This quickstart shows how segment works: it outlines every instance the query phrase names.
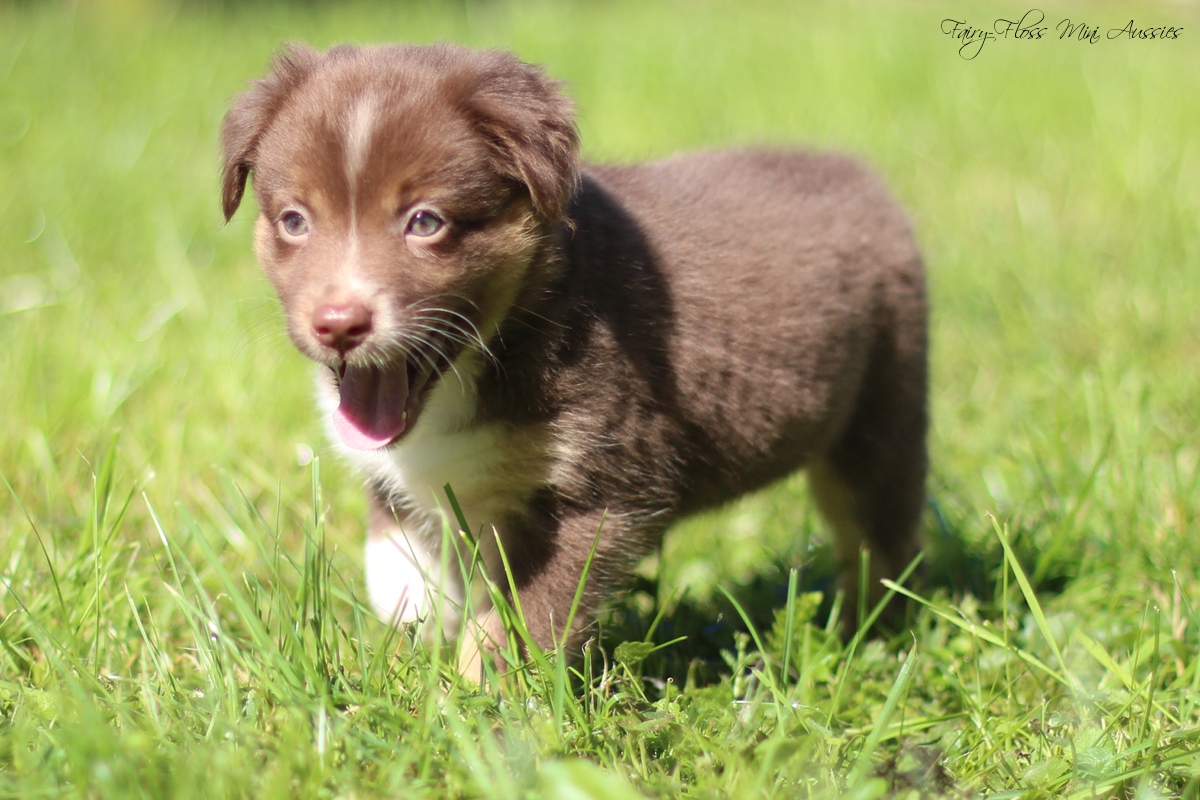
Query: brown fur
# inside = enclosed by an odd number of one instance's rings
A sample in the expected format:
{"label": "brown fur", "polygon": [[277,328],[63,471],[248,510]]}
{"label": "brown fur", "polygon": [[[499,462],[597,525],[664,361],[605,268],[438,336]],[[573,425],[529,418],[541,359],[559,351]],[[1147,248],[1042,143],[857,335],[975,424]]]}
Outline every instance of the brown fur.
{"label": "brown fur", "polygon": [[[720,504],[812,464],[814,494],[831,525],[849,589],[857,584],[859,546],[870,548],[874,575],[894,577],[916,555],[926,467],[926,311],[922,266],[907,220],[879,183],[856,162],[836,155],[767,151],[700,153],[637,166],[576,166],[577,139],[569,103],[542,73],[507,54],[438,47],[338,48],[322,55],[298,46],[281,55],[269,75],[240,97],[224,122],[224,212],[233,215],[251,174],[260,205],[257,252],[287,311],[290,333],[300,349],[322,365],[405,359],[393,341],[424,309],[451,303],[483,341],[452,343],[423,397],[442,409],[456,379],[447,362],[467,373],[468,417],[445,427],[446,436],[476,435],[490,447],[480,463],[500,466],[504,475],[477,482],[477,524],[497,533],[509,559],[530,630],[539,644],[550,647],[563,625],[601,518],[605,526],[570,645],[575,648],[599,605],[678,517]],[[440,524],[414,487],[372,460],[365,468],[374,500],[373,536]],[[316,308],[367,307],[372,331],[348,349],[331,348],[313,332]],[[400,233],[397,214],[425,202],[444,212],[449,230],[432,245]],[[315,226],[302,247],[287,243],[278,231],[279,214],[298,201],[311,211]],[[480,637],[502,635],[490,616]],[[408,433],[391,450],[405,453]]]}

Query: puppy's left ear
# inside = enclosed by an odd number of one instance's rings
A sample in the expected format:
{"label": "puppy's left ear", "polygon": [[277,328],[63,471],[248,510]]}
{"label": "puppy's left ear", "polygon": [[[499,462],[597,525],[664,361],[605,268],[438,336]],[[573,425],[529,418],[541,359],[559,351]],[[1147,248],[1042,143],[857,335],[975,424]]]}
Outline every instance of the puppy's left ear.
{"label": "puppy's left ear", "polygon": [[489,51],[481,54],[485,61],[479,82],[464,100],[464,106],[477,128],[493,149],[495,166],[500,173],[524,185],[538,214],[548,220],[560,220],[577,183],[576,162],[579,141],[571,101],[559,91],[560,83],[547,78],[541,69],[522,62],[509,53]]}
{"label": "puppy's left ear", "polygon": [[276,58],[268,75],[254,83],[251,89],[240,95],[223,120],[220,135],[223,157],[222,182],[222,209],[227,223],[238,207],[243,197],[246,182],[254,166],[258,143],[263,133],[279,112],[288,97],[307,80],[321,57],[317,52],[302,44],[293,44],[286,47]]}

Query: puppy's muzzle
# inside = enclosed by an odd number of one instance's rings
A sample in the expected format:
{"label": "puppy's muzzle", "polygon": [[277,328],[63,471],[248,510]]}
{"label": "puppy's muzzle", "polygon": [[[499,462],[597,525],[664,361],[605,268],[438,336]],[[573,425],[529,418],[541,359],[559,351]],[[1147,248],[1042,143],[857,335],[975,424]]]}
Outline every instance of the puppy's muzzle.
{"label": "puppy's muzzle", "polygon": [[373,314],[370,308],[360,302],[349,302],[337,304],[323,304],[314,309],[312,317],[312,330],[317,340],[323,345],[336,351],[344,358],[346,354],[360,345],[369,337],[373,328]]}

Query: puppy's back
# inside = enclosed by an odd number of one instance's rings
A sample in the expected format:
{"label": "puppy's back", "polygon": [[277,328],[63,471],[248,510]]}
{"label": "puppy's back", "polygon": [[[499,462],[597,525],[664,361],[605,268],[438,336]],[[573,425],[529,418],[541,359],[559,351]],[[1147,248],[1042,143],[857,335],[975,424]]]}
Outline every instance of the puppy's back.
{"label": "puppy's back", "polygon": [[[587,167],[571,215],[575,223],[570,262],[594,298],[625,355],[651,375],[646,385],[659,387],[656,401],[672,405],[668,417],[683,421],[672,435],[690,490],[681,502],[684,509],[717,503],[777,479],[826,451],[841,434],[857,406],[876,349],[905,349],[914,363],[924,363],[924,294],[921,262],[906,218],[880,182],[858,162],[839,155],[768,151],[735,151],[687,155],[644,165]],[[924,368],[898,378],[925,386]]]}

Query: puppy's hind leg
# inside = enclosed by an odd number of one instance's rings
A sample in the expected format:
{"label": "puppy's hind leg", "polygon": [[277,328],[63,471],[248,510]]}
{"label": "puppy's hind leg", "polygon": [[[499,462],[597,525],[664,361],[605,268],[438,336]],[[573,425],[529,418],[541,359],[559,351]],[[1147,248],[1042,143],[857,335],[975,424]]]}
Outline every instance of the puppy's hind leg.
{"label": "puppy's hind leg", "polygon": [[[853,633],[860,617],[860,549],[867,550],[870,568],[864,615],[882,599],[886,591],[879,580],[899,577],[920,551],[920,527],[925,501],[927,415],[926,411],[924,347],[912,347],[907,358],[897,358],[898,349],[891,345],[881,350],[889,358],[876,360],[863,385],[857,406],[844,432],[824,456],[809,466],[809,484],[818,506],[832,529],[834,552],[839,565],[845,597],[842,619],[844,634]],[[897,597],[885,611],[882,621],[890,628],[903,622],[904,603]]]}
{"label": "puppy's hind leg", "polygon": [[[835,562],[840,570],[839,586],[844,595],[841,618],[844,635],[854,634],[861,615],[867,615],[887,592],[880,582],[885,578],[894,579],[902,573],[920,549],[916,523],[888,525],[884,528],[870,526],[870,499],[865,497],[863,488],[844,477],[830,459],[823,459],[809,466],[808,474],[810,490],[830,530]],[[903,602],[893,600],[880,618],[887,627],[896,627],[903,621]],[[865,596],[863,592],[861,561],[864,550],[869,564]],[[919,520],[919,506],[915,517]]]}

